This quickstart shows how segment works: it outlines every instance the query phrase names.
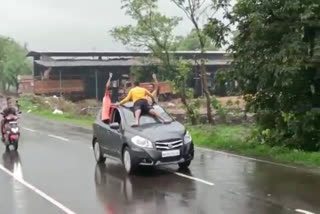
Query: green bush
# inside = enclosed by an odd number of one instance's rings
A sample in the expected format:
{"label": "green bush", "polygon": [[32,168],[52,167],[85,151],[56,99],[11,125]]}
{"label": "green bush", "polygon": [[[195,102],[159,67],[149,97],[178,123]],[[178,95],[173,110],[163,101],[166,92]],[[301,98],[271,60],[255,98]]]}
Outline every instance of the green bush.
{"label": "green bush", "polygon": [[[320,115],[319,111],[320,105],[320,74],[318,52],[319,42],[320,4],[314,1],[296,0],[286,0],[278,1],[262,0],[258,1],[248,0],[239,0],[233,7],[232,12],[226,14],[231,24],[237,24],[237,33],[230,48],[233,58],[233,62],[230,70],[221,74],[225,80],[237,80],[240,89],[245,98],[248,110],[257,113],[258,133],[255,137],[260,141],[272,145],[283,145],[293,148],[309,151],[320,151]],[[208,25],[206,31],[213,39],[222,38],[221,35],[225,35],[226,29],[218,20],[212,19]],[[221,7],[228,8],[229,0],[223,0]]]}

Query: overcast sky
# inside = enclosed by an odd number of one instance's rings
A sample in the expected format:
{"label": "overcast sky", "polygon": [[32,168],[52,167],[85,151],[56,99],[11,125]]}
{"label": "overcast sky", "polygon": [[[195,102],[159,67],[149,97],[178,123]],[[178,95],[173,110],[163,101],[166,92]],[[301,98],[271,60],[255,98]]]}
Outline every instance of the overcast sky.
{"label": "overcast sky", "polygon": [[[30,50],[47,51],[120,51],[125,49],[122,45],[115,42],[109,34],[109,30],[116,26],[127,24],[131,22],[130,18],[124,15],[124,11],[121,10],[121,0],[1,0],[0,9],[0,35],[10,36],[22,43],[26,42]],[[168,15],[174,15],[183,17],[183,13],[174,5],[168,0],[159,0],[160,4],[160,9]],[[191,30],[191,23],[186,19],[180,23],[180,25],[177,30],[177,34],[185,34]]]}

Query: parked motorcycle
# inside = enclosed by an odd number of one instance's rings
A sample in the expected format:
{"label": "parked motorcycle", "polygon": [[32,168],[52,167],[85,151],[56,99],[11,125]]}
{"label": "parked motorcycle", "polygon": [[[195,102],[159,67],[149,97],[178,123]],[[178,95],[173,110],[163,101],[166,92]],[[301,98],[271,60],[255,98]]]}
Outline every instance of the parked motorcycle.
{"label": "parked motorcycle", "polygon": [[[3,119],[6,121],[4,126],[3,129],[4,137],[3,142],[5,145],[7,150],[9,150],[11,145],[12,147],[13,145],[14,150],[17,151],[20,137],[20,130],[18,124],[18,116],[10,114]],[[3,115],[3,113],[0,114]]]}

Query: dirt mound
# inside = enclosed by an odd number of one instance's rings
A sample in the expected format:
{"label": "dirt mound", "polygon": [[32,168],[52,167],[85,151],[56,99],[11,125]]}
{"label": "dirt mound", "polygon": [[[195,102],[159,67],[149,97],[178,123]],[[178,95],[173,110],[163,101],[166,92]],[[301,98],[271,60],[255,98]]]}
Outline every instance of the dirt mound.
{"label": "dirt mound", "polygon": [[46,97],[42,96],[38,96],[32,95],[34,96],[25,96],[20,99],[27,111],[30,110],[30,111],[39,110],[44,110],[52,112],[56,112],[64,114],[67,114],[75,116],[95,116],[96,112],[97,112],[101,105],[94,100],[84,100],[80,102],[76,103],[74,103],[66,99],[54,96]]}

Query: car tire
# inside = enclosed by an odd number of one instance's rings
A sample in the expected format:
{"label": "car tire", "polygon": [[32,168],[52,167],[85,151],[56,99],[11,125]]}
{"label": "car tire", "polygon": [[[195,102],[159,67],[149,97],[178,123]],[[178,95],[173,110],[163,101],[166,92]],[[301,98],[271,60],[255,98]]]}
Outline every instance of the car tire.
{"label": "car tire", "polygon": [[180,169],[188,169],[191,163],[191,161],[185,161],[187,162],[180,163],[178,164]]}
{"label": "car tire", "polygon": [[136,167],[133,162],[132,159],[132,157],[130,151],[128,147],[125,147],[123,151],[123,165],[128,175],[133,174],[134,171]]}
{"label": "car tire", "polygon": [[94,140],[93,146],[93,150],[95,158],[97,163],[104,163],[106,161],[106,157],[104,157],[104,155],[101,150],[101,148],[99,142],[96,141],[98,140]]}

